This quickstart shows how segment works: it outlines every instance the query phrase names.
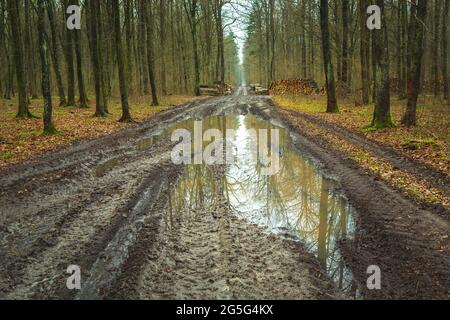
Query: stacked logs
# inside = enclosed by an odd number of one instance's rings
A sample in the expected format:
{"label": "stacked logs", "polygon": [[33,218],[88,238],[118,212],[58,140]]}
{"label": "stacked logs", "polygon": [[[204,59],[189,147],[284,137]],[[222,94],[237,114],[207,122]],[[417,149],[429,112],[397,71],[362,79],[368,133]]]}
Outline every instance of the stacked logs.
{"label": "stacked logs", "polygon": [[269,90],[261,85],[259,84],[250,84],[249,89],[251,94],[256,95],[269,95]]}
{"label": "stacked logs", "polygon": [[201,85],[200,88],[200,94],[203,96],[212,96],[231,95],[232,93],[232,87],[227,84],[222,84],[217,82],[212,85]]}
{"label": "stacked logs", "polygon": [[314,80],[308,79],[295,79],[293,80],[278,80],[273,82],[270,86],[270,93],[276,95],[309,95],[316,94],[320,93],[320,89],[318,85]]}

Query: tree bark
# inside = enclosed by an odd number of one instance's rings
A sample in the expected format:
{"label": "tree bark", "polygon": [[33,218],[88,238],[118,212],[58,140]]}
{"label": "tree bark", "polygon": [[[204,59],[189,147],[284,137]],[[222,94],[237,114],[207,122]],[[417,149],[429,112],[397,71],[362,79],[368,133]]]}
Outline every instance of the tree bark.
{"label": "tree bark", "polygon": [[42,78],[41,82],[42,88],[42,93],[44,101],[44,111],[43,116],[44,130],[44,134],[52,134],[56,133],[56,131],[52,121],[52,100],[50,80],[50,71],[48,53],[48,44],[44,36],[45,32],[45,5],[44,0],[38,0],[38,29],[39,45],[39,49],[41,64],[41,72]]}
{"label": "tree bark", "polygon": [[444,0],[445,2],[443,11],[442,30],[442,67],[443,87],[443,91],[444,99],[448,101],[449,99],[449,92],[448,69],[448,26],[447,26],[449,15],[450,4],[450,0]]}
{"label": "tree bark", "polygon": [[122,116],[119,122],[131,122],[132,120],[129,109],[128,94],[127,89],[125,69],[125,65],[124,52],[122,44],[121,34],[121,30],[120,9],[119,0],[113,0],[112,5],[113,5],[114,21],[115,46],[118,64],[119,81],[121,98],[122,112]]}
{"label": "tree bark", "polygon": [[198,47],[197,30],[198,20],[197,16],[198,6],[198,0],[184,0],[184,6],[188,17],[188,21],[191,29],[191,33],[193,46],[194,58],[194,65],[195,87],[195,95],[200,97],[200,65]]}
{"label": "tree bark", "polygon": [[377,0],[376,2],[381,10],[381,19],[382,27],[380,31],[376,29],[372,31],[373,41],[373,57],[375,64],[375,109],[372,123],[372,127],[379,129],[390,127],[393,127],[390,110],[391,107],[390,102],[389,53],[387,29],[387,23],[385,13],[384,0]]}
{"label": "tree bark", "polygon": [[31,14],[31,1],[25,1],[25,39],[24,46],[25,54],[27,61],[26,65],[27,67],[27,76],[29,92],[33,100],[38,98],[37,92],[36,75],[34,53],[34,48],[33,27],[32,29],[33,22],[33,18]]}
{"label": "tree bark", "polygon": [[329,16],[328,1],[326,0],[320,0],[320,22],[322,37],[322,47],[324,63],[325,74],[327,94],[327,112],[332,113],[339,112],[337,104],[335,84],[334,74],[334,70],[332,60],[330,46],[330,40],[329,25],[328,20]]}
{"label": "tree bark", "polygon": [[432,67],[433,89],[434,97],[438,97],[440,93],[439,78],[438,66],[439,58],[439,41],[440,31],[439,27],[440,17],[440,0],[433,1],[434,7],[434,36],[432,50]]}
{"label": "tree bark", "polygon": [[[73,36],[75,51],[77,66],[77,77],[78,83],[79,99],[79,103],[81,108],[88,108],[88,101],[83,74],[83,62],[81,34],[81,30],[73,30]],[[75,5],[79,5],[79,0],[71,0],[71,3]]]}
{"label": "tree bark", "polygon": [[[75,71],[74,66],[73,43],[73,37],[72,30],[68,30],[67,28],[63,28],[65,29],[65,45],[64,43],[66,61],[67,73],[67,90],[68,94],[67,99],[67,106],[76,106],[75,97]],[[65,14],[66,20],[70,15],[65,12],[69,2],[65,0],[63,8],[62,8]]]}
{"label": "tree bark", "polygon": [[348,85],[349,65],[349,46],[348,42],[349,38],[349,15],[350,5],[349,0],[342,0],[342,23],[343,27],[342,50],[342,62],[341,79],[344,84]]}
{"label": "tree bark", "polygon": [[18,89],[19,101],[17,117],[20,118],[32,117],[32,116],[29,110],[27,93],[26,86],[26,79],[24,67],[23,54],[23,46],[21,28],[21,23],[19,7],[19,0],[7,0],[9,18],[11,31],[13,39],[11,41],[14,53],[14,62],[16,74],[17,85]]}
{"label": "tree bark", "polygon": [[411,35],[411,66],[408,77],[408,100],[405,114],[402,120],[402,124],[410,126],[416,125],[417,121],[417,102],[421,87],[421,78],[422,66],[423,50],[424,30],[424,26],[427,13],[427,6],[428,0],[418,0],[416,12],[417,12],[417,16],[411,17],[413,26],[413,32]]}
{"label": "tree bark", "polygon": [[369,104],[370,86],[370,73],[369,69],[370,65],[370,35],[366,24],[366,20],[367,0],[360,0],[359,4],[360,26],[360,34],[361,32],[360,41],[360,52],[361,68],[362,90],[362,102],[365,106]]}
{"label": "tree bark", "polygon": [[159,105],[157,93],[155,74],[154,59],[153,37],[152,12],[151,3],[149,3],[147,8],[146,0],[142,0],[144,5],[142,5],[146,20],[147,49],[148,70],[152,97],[152,101],[151,106],[157,106]]}
{"label": "tree bark", "polygon": [[98,0],[88,0],[87,2],[89,6],[88,10],[89,14],[87,18],[88,18],[90,46],[92,63],[94,74],[95,88],[96,104],[96,108],[95,117],[105,117],[106,113],[104,107],[104,99],[102,85],[101,69],[99,55],[99,51],[98,26],[96,21],[97,17],[97,5]]}
{"label": "tree bark", "polygon": [[47,12],[49,20],[50,29],[52,41],[52,51],[51,49],[52,55],[53,67],[55,75],[59,98],[59,106],[62,107],[67,105],[65,94],[64,87],[62,79],[60,63],[60,57],[58,47],[58,38],[56,30],[56,25],[54,16],[55,10],[53,1],[47,0]]}

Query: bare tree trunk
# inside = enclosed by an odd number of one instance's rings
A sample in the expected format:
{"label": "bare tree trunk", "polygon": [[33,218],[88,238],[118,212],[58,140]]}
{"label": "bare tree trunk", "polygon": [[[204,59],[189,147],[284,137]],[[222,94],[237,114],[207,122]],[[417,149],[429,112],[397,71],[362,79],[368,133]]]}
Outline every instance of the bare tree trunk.
{"label": "bare tree trunk", "polygon": [[417,121],[417,102],[421,87],[421,76],[423,52],[424,28],[425,21],[427,13],[427,6],[428,0],[418,0],[417,7],[417,17],[411,17],[412,20],[414,33],[411,34],[411,47],[410,47],[412,56],[411,59],[411,69],[409,70],[408,83],[408,101],[406,111],[402,120],[402,124],[410,126],[416,125]]}
{"label": "bare tree trunk", "polygon": [[58,47],[58,38],[56,30],[56,25],[54,16],[55,12],[53,1],[47,0],[47,12],[49,19],[50,28],[52,41],[52,57],[53,65],[59,97],[59,106],[61,107],[67,105],[63,83],[61,74],[60,59]]}
{"label": "bare tree trunk", "polygon": [[198,49],[197,29],[198,21],[197,15],[198,7],[198,0],[184,0],[184,6],[188,17],[188,21],[191,29],[191,33],[193,45],[194,57],[194,63],[195,85],[195,95],[200,97],[200,65]]}
{"label": "bare tree trunk", "polygon": [[[74,67],[73,48],[73,36],[72,31],[65,28],[65,45],[64,43],[66,61],[67,73],[67,85],[68,89],[67,106],[76,106],[75,97],[75,71]],[[64,13],[68,5],[69,1],[64,1],[64,5],[62,9]],[[66,19],[70,16],[66,13],[65,13]]]}
{"label": "bare tree trunk", "polygon": [[32,117],[32,116],[29,110],[27,93],[26,88],[26,79],[24,67],[23,54],[23,46],[21,30],[21,26],[19,6],[18,0],[7,0],[9,18],[11,31],[13,39],[11,40],[14,52],[14,62],[16,71],[16,75],[19,98],[19,103],[17,117],[20,118]]}
{"label": "bare tree trunk", "polygon": [[166,13],[166,9],[165,2],[168,0],[159,0],[160,8],[160,18],[159,16],[160,24],[160,33],[161,63],[161,68],[160,72],[161,78],[161,87],[163,95],[167,95],[166,71],[166,32],[165,28],[166,26],[165,17]]}
{"label": "bare tree trunk", "polygon": [[377,0],[376,3],[381,9],[382,26],[381,30],[372,30],[373,42],[373,57],[375,64],[375,107],[372,125],[375,128],[379,129],[393,126],[390,110],[390,90],[389,67],[389,54],[387,30],[387,23],[385,13],[384,0]]}
{"label": "bare tree trunk", "polygon": [[327,93],[327,112],[332,113],[339,112],[337,104],[336,95],[334,74],[334,70],[332,60],[330,46],[330,38],[328,18],[329,18],[328,1],[326,0],[320,0],[320,21],[322,37],[322,47],[325,73]]}
{"label": "bare tree trunk", "polygon": [[450,5],[450,0],[444,0],[445,2],[443,11],[442,30],[442,65],[443,89],[444,99],[448,101],[449,99],[449,92],[448,69],[448,29],[447,25],[448,21]]}
{"label": "bare tree trunk", "polygon": [[370,86],[370,73],[369,69],[370,65],[370,36],[366,24],[366,18],[367,0],[360,0],[359,4],[360,10],[360,34],[361,32],[360,41],[361,79],[362,79],[362,102],[365,106],[369,104]]}
{"label": "bare tree trunk", "polygon": [[269,0],[269,13],[270,35],[271,54],[270,67],[270,77],[269,82],[271,83],[276,80],[275,61],[275,16],[274,18],[275,12],[275,0]]}
{"label": "bare tree trunk", "polygon": [[[83,60],[82,51],[81,30],[73,30],[73,42],[75,50],[76,59],[77,65],[77,77],[78,83],[79,99],[79,103],[81,108],[88,108],[88,100],[86,92],[84,79],[83,76]],[[71,4],[79,6],[79,0],[71,0]]]}
{"label": "bare tree trunk", "polygon": [[133,42],[134,34],[133,30],[132,21],[133,9],[132,0],[124,0],[124,20],[125,24],[126,44],[126,60],[125,58],[126,64],[126,71],[127,85],[129,94],[132,94],[134,91],[133,72],[134,68],[132,54]]}
{"label": "bare tree trunk", "polygon": [[41,72],[42,78],[41,82],[42,86],[42,93],[44,100],[44,111],[43,116],[44,130],[44,134],[52,134],[56,133],[56,131],[52,121],[52,100],[50,80],[50,71],[48,53],[48,44],[46,39],[43,35],[46,33],[45,28],[45,5],[44,0],[38,0],[38,29],[39,45],[39,49],[41,64]]}
{"label": "bare tree trunk", "polygon": [[25,37],[24,48],[27,61],[27,78],[28,82],[29,92],[33,100],[38,98],[37,92],[36,75],[34,53],[34,46],[33,29],[32,24],[33,26],[33,21],[31,13],[31,1],[25,1]]}
{"label": "bare tree trunk", "polygon": [[349,63],[349,47],[348,43],[349,37],[349,15],[350,5],[349,0],[342,0],[342,23],[343,27],[342,50],[342,62],[341,79],[344,84],[348,85]]}
{"label": "bare tree trunk", "polygon": [[143,14],[145,15],[146,19],[147,46],[147,52],[148,68],[150,84],[152,97],[152,101],[151,106],[158,106],[159,104],[157,94],[154,66],[154,55],[153,40],[154,42],[153,35],[153,29],[152,22],[153,24],[151,3],[149,3],[147,8],[146,0],[142,0],[143,2]]}
{"label": "bare tree trunk", "polygon": [[112,3],[114,18],[114,23],[115,45],[118,64],[119,82],[120,88],[122,111],[122,116],[119,122],[131,122],[132,120],[129,110],[128,94],[127,89],[125,69],[125,62],[121,36],[121,30],[120,9],[119,0],[113,0]]}
{"label": "bare tree trunk", "polygon": [[98,4],[97,0],[88,0],[88,5],[89,7],[87,11],[89,12],[88,19],[91,56],[95,82],[96,108],[95,117],[105,117],[106,113],[104,107],[104,99],[102,85],[103,85],[101,73],[102,73],[100,62],[99,53],[98,25],[96,21],[97,19],[97,4]]}
{"label": "bare tree trunk", "polygon": [[439,0],[434,0],[434,37],[432,49],[432,65],[433,87],[433,91],[435,97],[439,96],[440,92],[439,79],[438,65],[439,59],[439,41],[440,31],[439,27],[440,17],[440,12],[441,8]]}

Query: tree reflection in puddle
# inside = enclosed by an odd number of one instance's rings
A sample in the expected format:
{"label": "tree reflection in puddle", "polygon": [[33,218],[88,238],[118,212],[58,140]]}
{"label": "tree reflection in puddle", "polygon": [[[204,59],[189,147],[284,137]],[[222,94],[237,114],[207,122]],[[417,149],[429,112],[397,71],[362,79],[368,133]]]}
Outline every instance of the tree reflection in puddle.
{"label": "tree reflection in puddle", "polygon": [[[315,255],[326,272],[339,288],[351,294],[356,294],[356,289],[351,272],[346,268],[338,247],[338,241],[342,239],[352,239],[355,235],[356,226],[354,210],[342,196],[335,192],[336,183],[324,177],[312,162],[303,157],[294,149],[287,130],[280,128],[280,143],[278,152],[280,153],[280,170],[276,175],[268,176],[261,173],[262,165],[253,149],[258,142],[251,129],[261,129],[274,130],[274,126],[251,115],[243,116],[229,115],[231,116],[211,117],[203,120],[203,130],[214,128],[224,132],[228,129],[233,129],[236,133],[233,138],[235,163],[227,166],[222,177],[224,194],[232,211],[239,217],[264,227],[269,231],[288,238],[301,241],[310,252]],[[188,165],[171,195],[167,218],[173,223],[173,215],[185,209],[194,214],[202,214],[195,209],[213,206],[218,191],[214,184],[215,167],[203,165]],[[168,135],[178,128],[193,130],[193,119],[178,124],[165,133]]]}

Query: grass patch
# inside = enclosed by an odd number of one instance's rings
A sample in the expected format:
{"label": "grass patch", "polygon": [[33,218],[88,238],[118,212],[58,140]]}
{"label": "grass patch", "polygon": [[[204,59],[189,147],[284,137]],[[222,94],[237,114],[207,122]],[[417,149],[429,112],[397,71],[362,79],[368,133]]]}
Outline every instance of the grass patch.
{"label": "grass patch", "polygon": [[0,160],[8,160],[13,158],[14,157],[14,153],[10,152],[0,152]]}

